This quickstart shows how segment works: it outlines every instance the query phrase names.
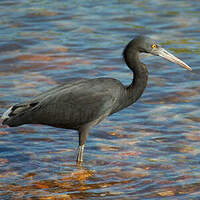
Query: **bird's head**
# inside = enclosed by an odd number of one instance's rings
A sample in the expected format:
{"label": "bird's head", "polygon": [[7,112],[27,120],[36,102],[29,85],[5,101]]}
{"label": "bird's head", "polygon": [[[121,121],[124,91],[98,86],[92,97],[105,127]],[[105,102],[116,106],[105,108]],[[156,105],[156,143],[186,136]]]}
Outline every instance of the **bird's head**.
{"label": "bird's head", "polygon": [[148,37],[144,36],[137,36],[128,44],[127,48],[129,45],[129,48],[133,48],[139,52],[142,53],[147,53],[153,55],[159,56],[169,61],[179,65],[180,66],[186,69],[191,71],[192,69],[185,63],[181,60],[170,53],[155,42],[155,41]]}

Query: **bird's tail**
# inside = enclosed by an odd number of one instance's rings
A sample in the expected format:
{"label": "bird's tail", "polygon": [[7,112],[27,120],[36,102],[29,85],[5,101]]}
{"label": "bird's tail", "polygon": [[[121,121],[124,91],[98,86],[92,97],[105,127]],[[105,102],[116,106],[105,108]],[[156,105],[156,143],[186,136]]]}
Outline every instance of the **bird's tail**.
{"label": "bird's tail", "polygon": [[34,109],[38,103],[26,103],[22,104],[17,104],[11,107],[6,111],[3,114],[1,118],[2,121],[2,125],[7,125],[11,127],[14,127],[29,123],[31,123],[31,118],[32,118],[29,111]]}

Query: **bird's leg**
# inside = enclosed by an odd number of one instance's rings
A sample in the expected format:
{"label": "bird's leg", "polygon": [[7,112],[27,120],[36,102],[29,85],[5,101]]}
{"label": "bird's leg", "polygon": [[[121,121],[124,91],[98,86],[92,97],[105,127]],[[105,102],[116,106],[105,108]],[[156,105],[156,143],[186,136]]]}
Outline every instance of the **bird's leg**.
{"label": "bird's leg", "polygon": [[84,145],[88,135],[89,129],[83,128],[81,129],[79,129],[79,144],[77,156],[77,160],[76,160],[79,165],[83,160]]}
{"label": "bird's leg", "polygon": [[79,145],[78,149],[77,158],[77,163],[81,163],[83,160],[83,155],[84,147],[84,143],[83,145]]}

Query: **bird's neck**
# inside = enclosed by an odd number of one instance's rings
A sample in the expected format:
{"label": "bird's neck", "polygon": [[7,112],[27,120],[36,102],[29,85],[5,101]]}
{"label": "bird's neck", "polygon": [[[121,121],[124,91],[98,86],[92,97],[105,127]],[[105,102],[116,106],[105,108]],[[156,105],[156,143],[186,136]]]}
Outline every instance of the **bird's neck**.
{"label": "bird's neck", "polygon": [[141,96],[144,91],[145,87],[146,88],[148,77],[148,72],[146,66],[142,63],[140,62],[139,57],[139,53],[136,51],[132,51],[132,52],[127,54],[125,58],[126,63],[133,73],[133,78],[132,83],[128,86],[126,88],[126,96],[128,100],[127,102],[127,106],[135,102]]}

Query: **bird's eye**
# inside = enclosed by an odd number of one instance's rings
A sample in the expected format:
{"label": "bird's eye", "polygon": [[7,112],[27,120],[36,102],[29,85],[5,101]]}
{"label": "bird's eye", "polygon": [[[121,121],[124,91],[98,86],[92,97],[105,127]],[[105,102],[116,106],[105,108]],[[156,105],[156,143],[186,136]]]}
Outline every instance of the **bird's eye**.
{"label": "bird's eye", "polygon": [[154,44],[153,43],[152,48],[157,48],[157,46],[158,45]]}

